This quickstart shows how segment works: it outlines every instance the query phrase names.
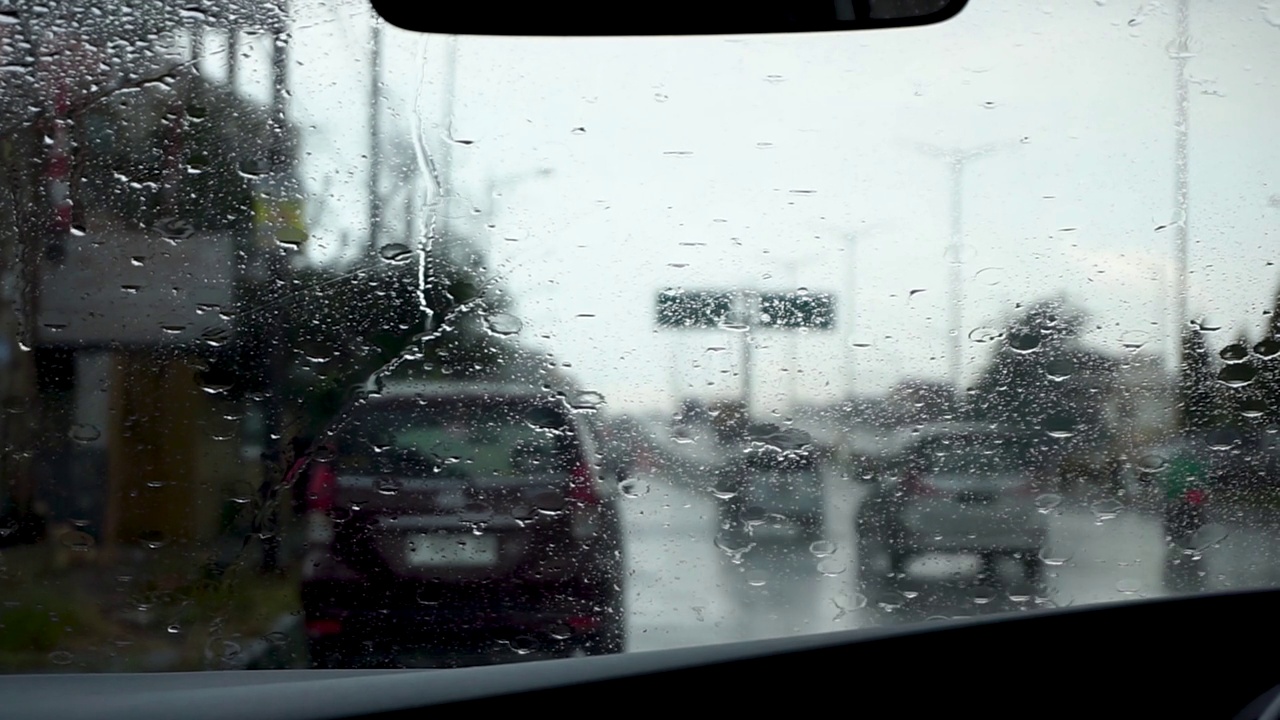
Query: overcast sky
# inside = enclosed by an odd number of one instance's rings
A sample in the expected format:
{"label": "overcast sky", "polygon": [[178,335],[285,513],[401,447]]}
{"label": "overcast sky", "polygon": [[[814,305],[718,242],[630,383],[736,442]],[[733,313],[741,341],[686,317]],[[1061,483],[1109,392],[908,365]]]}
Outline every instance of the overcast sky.
{"label": "overcast sky", "polygon": [[[838,328],[824,334],[756,333],[756,409],[785,409],[789,391],[807,400],[882,390],[907,377],[944,378],[948,367],[947,261],[950,185],[946,162],[919,149],[922,143],[961,149],[995,142],[1001,149],[968,165],[963,185],[964,293],[962,333],[966,378],[976,377],[993,346],[977,340],[1023,303],[1061,292],[1091,313],[1089,342],[1114,353],[1145,341],[1139,352],[1169,352],[1173,231],[1155,229],[1173,220],[1175,66],[1166,49],[1174,34],[1174,5],[1096,0],[1032,4],[975,0],[951,23],[920,29],[814,35],[705,38],[545,39],[458,38],[453,96],[445,89],[452,39],[385,30],[386,123],[405,132],[419,132],[438,160],[448,153],[454,208],[494,207],[493,217],[475,219],[473,228],[514,297],[526,340],[552,352],[616,407],[668,404],[675,383],[687,394],[735,393],[739,335],[722,331],[674,332],[654,328],[654,296],[666,286],[815,290],[838,294]],[[1191,312],[1223,327],[1209,339],[1214,346],[1262,327],[1280,276],[1273,264],[1280,211],[1268,205],[1280,160],[1275,121],[1280,115],[1280,13],[1250,0],[1192,1],[1191,133]],[[329,182],[328,213],[313,233],[317,258],[342,252],[340,237],[366,233],[370,14],[363,0],[304,0],[293,7],[292,114],[304,129],[305,173],[314,193]],[[245,88],[265,93],[265,43],[246,44]],[[495,200],[484,196],[490,178],[522,176]]]}

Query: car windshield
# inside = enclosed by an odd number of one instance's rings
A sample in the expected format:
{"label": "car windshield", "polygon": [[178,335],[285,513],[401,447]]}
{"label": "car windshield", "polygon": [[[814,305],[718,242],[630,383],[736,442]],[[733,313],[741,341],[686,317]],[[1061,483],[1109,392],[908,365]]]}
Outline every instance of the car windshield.
{"label": "car windshield", "polygon": [[[810,34],[613,38],[451,36],[405,32],[378,19],[365,0],[110,0],[91,10],[71,0],[0,4],[0,527],[0,672],[136,672],[262,668],[447,667],[644,651],[1279,584],[1280,271],[1276,265],[1280,6],[1248,0],[1147,2],[973,0],[951,21],[919,28]],[[934,477],[904,472],[920,441],[940,443],[925,455]]]}

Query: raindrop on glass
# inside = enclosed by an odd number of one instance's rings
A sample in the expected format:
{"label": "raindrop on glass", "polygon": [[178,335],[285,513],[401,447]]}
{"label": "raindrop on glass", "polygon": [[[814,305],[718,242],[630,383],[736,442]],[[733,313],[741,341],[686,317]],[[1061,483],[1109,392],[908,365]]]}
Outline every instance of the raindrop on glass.
{"label": "raindrop on glass", "polygon": [[48,654],[49,661],[57,665],[66,665],[71,664],[74,660],[72,653],[65,651],[55,651]]}
{"label": "raindrop on glass", "polygon": [[820,540],[811,543],[809,547],[810,552],[817,557],[826,557],[834,554],[837,549],[836,543],[828,540]]}
{"label": "raindrop on glass", "polygon": [[408,245],[401,243],[392,243],[380,247],[379,254],[383,260],[394,263],[403,263],[409,261],[412,256],[412,250]]}
{"label": "raindrop on glass", "polygon": [[86,443],[92,442],[98,440],[101,436],[101,432],[99,428],[94,425],[81,423],[73,425],[70,430],[70,437],[77,442]]}
{"label": "raindrop on glass", "polygon": [[1007,340],[1009,348],[1014,351],[1020,353],[1029,353],[1037,350],[1040,346],[1041,341],[1038,336],[1030,333],[1015,333],[1010,335]]}
{"label": "raindrop on glass", "polygon": [[1217,376],[1219,382],[1229,387],[1236,388],[1246,386],[1253,382],[1257,375],[1257,369],[1249,364],[1241,363],[1235,363],[1227,365],[1220,370]]}
{"label": "raindrop on glass", "polygon": [[974,329],[969,332],[968,337],[972,342],[984,344],[992,342],[1000,337],[1000,332],[992,328],[984,327],[980,327]]}
{"label": "raindrop on glass", "polygon": [[506,336],[514,335],[520,332],[523,326],[522,322],[519,318],[509,314],[503,313],[496,313],[485,317],[485,324],[489,331],[497,335]]}
{"label": "raindrop on glass", "polygon": [[1046,376],[1051,380],[1059,382],[1063,381],[1071,377],[1075,373],[1076,369],[1075,363],[1071,360],[1067,358],[1056,358],[1049,361],[1045,367]]}
{"label": "raindrop on glass", "polygon": [[1249,357],[1249,349],[1244,343],[1232,343],[1222,348],[1219,352],[1220,358],[1229,363],[1241,362]]}
{"label": "raindrop on glass", "polygon": [[1130,579],[1123,579],[1117,582],[1116,587],[1117,591],[1126,594],[1135,594],[1141,589],[1141,585],[1138,581]]}
{"label": "raindrop on glass", "polygon": [[61,544],[74,550],[81,551],[87,551],[95,545],[95,541],[93,537],[85,532],[77,530],[74,530],[62,533],[59,537]]}
{"label": "raindrop on glass", "polygon": [[635,478],[630,478],[621,482],[619,486],[620,490],[625,497],[632,498],[638,498],[646,494],[650,491],[650,487],[649,483],[643,480]]}
{"label": "raindrop on glass", "polygon": [[1139,458],[1136,465],[1139,472],[1148,474],[1161,472],[1168,467],[1167,460],[1162,456],[1155,454],[1148,454]]}
{"label": "raindrop on glass", "polygon": [[1047,493],[1038,496],[1035,500],[1035,504],[1039,512],[1047,514],[1059,506],[1063,500],[1062,496],[1052,493]]}
{"label": "raindrop on glass", "polygon": [[534,638],[527,636],[520,636],[511,640],[510,647],[518,654],[526,655],[537,649],[537,643]]}
{"label": "raindrop on glass", "polygon": [[1090,507],[1095,516],[1100,520],[1106,520],[1114,518],[1121,512],[1123,506],[1118,500],[1111,498],[1100,500],[1093,502]]}
{"label": "raindrop on glass", "polygon": [[817,566],[818,571],[823,575],[833,577],[842,574],[846,571],[847,567],[846,563],[835,558],[827,557],[820,561]]}

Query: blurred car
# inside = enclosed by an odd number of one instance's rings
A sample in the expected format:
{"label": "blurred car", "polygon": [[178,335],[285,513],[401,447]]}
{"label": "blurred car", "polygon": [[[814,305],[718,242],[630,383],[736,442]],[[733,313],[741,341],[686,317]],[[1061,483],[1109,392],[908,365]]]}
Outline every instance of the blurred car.
{"label": "blurred car", "polygon": [[622,652],[624,644],[623,565],[617,489],[592,466],[597,451],[587,426],[560,401],[530,389],[498,387],[448,386],[434,389],[389,389],[354,410],[312,469],[306,501],[310,544],[301,591],[312,664],[319,667],[414,664],[424,657],[485,660],[507,645],[514,655],[535,657]]}
{"label": "blurred car", "polygon": [[825,508],[821,456],[813,447],[807,433],[793,429],[783,429],[775,425],[757,425],[748,427],[746,444],[734,460],[719,470],[715,491],[721,499],[720,511],[732,523],[778,527],[796,531],[804,538],[815,539],[822,537],[825,527]]}
{"label": "blurred car", "polygon": [[1027,583],[1039,583],[1041,568],[1039,554],[1047,538],[1047,517],[1035,506],[1034,453],[1030,437],[981,425],[946,424],[924,427],[904,450],[893,473],[876,484],[857,512],[855,524],[862,583],[872,593],[896,588],[904,578],[911,560],[924,554],[941,553],[975,556],[980,560],[982,576],[995,580],[1001,560],[1014,559]]}

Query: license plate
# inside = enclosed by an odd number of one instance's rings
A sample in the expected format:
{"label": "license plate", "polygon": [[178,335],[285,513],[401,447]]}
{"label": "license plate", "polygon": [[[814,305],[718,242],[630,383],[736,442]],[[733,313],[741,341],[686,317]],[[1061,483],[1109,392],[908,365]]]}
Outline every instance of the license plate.
{"label": "license plate", "polygon": [[463,535],[419,534],[408,538],[407,552],[408,564],[417,567],[486,567],[496,564],[498,557],[498,549],[497,538],[493,536],[468,534]]}

